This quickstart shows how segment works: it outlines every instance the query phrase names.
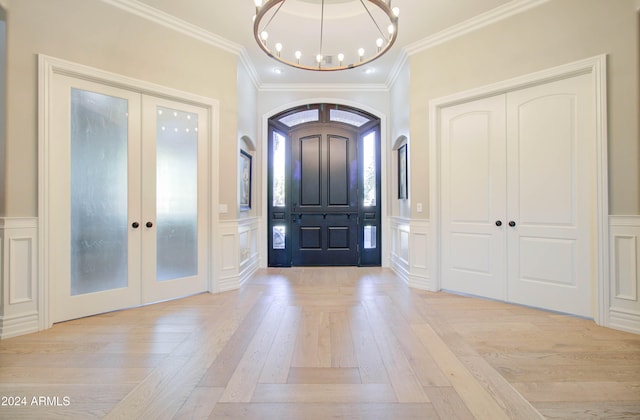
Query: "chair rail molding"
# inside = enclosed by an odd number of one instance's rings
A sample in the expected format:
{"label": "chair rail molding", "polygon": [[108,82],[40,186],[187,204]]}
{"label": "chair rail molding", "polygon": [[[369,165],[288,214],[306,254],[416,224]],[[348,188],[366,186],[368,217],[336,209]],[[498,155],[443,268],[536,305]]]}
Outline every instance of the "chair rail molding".
{"label": "chair rail molding", "polygon": [[609,310],[607,316],[607,326],[618,329],[640,334],[640,298],[639,294],[640,286],[640,215],[626,216],[611,215],[610,220],[610,267]]}
{"label": "chair rail molding", "polygon": [[2,217],[0,221],[0,272],[2,289],[0,307],[0,339],[3,339],[34,332],[44,329],[40,315],[42,311],[42,288],[38,286],[37,269],[37,260],[38,218],[12,218]]}

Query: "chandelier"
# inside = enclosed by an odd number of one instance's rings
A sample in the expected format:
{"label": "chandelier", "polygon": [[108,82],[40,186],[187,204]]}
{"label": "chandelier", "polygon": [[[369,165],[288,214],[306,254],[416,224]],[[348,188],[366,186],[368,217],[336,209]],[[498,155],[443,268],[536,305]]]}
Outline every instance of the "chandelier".
{"label": "chandelier", "polygon": [[355,68],[369,63],[385,54],[395,42],[398,33],[397,29],[399,9],[391,6],[391,0],[255,0],[256,10],[253,29],[255,39],[260,48],[269,56],[286,65],[300,69],[316,71],[335,71]]}

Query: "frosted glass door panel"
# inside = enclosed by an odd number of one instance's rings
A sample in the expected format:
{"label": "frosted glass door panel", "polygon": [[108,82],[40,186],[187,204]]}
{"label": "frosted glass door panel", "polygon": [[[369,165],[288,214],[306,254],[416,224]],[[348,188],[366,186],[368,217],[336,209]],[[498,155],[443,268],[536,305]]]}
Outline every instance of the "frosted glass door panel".
{"label": "frosted glass door panel", "polygon": [[140,132],[141,106],[140,95],[131,91],[59,74],[52,76],[51,97],[47,100],[50,138],[43,145],[47,161],[43,187],[49,190],[47,223],[43,223],[44,245],[48,252],[49,265],[45,268],[51,281],[51,322],[58,322],[133,306],[140,304],[140,258],[142,229],[138,228],[140,213]]}
{"label": "frosted glass door panel", "polygon": [[196,275],[198,271],[198,114],[157,106],[156,142],[156,161],[157,261],[157,281],[163,281]]}
{"label": "frosted glass door panel", "polygon": [[126,287],[128,283],[128,169],[128,100],[74,88],[71,92],[70,137],[70,210],[71,250],[70,271],[72,296]]}

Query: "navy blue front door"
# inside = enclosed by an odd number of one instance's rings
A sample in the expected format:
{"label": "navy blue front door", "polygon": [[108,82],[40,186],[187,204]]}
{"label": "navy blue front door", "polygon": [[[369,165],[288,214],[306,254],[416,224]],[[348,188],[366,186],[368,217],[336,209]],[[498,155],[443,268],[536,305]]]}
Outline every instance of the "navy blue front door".
{"label": "navy blue front door", "polygon": [[358,265],[358,183],[357,132],[336,126],[317,124],[292,132],[291,138],[291,187],[292,194],[291,217],[292,265],[298,266],[313,265]]}

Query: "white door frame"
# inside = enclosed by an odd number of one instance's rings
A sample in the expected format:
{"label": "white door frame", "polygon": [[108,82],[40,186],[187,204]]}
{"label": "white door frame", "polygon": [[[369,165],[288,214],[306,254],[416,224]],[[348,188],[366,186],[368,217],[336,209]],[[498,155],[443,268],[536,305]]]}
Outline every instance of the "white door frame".
{"label": "white door frame", "polygon": [[207,216],[209,223],[207,243],[208,247],[207,287],[210,292],[217,290],[217,285],[214,276],[215,268],[218,264],[221,246],[216,242],[219,223],[217,215],[213,210],[218,208],[219,176],[217,168],[219,160],[219,104],[217,100],[105,71],[41,54],[38,57],[38,213],[39,220],[38,239],[38,304],[39,330],[52,327],[49,246],[54,246],[54,239],[49,236],[51,201],[55,200],[49,185],[48,176],[50,169],[50,149],[52,140],[50,107],[54,74],[60,74],[104,84],[144,94],[195,105],[207,109],[209,122],[209,153],[207,158],[209,198]]}
{"label": "white door frame", "polygon": [[594,320],[601,325],[606,325],[609,306],[609,232],[608,199],[607,113],[606,92],[606,54],[586,59],[493,84],[469,90],[429,101],[429,131],[430,201],[431,237],[429,261],[434,275],[433,290],[441,290],[441,214],[440,210],[441,192],[440,159],[441,155],[440,140],[440,120],[441,110],[446,107],[499,94],[570,77],[581,74],[592,74],[594,101],[596,120],[596,144],[595,163],[597,184],[596,189],[596,215],[595,222],[596,258],[594,272],[596,277],[595,292],[595,307]]}

